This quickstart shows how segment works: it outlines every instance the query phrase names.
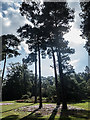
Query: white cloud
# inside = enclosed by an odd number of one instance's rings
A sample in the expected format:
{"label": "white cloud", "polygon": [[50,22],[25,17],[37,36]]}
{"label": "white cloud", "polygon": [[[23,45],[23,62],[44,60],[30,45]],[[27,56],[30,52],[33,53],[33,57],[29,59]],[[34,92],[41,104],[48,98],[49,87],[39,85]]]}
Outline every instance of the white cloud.
{"label": "white cloud", "polygon": [[75,46],[79,45],[77,46],[82,45],[84,46],[86,41],[84,41],[86,40],[81,38],[83,37],[79,36],[83,33],[80,31],[81,19],[79,15],[79,14],[81,11],[80,7],[79,2],[70,2],[69,4],[71,8],[75,9],[75,14],[74,12],[75,15],[74,22],[69,24],[71,25],[69,26],[72,26],[69,33],[65,34],[64,37],[65,39],[69,41],[69,45],[73,47],[77,47]]}
{"label": "white cloud", "polygon": [[82,34],[80,30],[76,28],[72,27],[70,32],[65,35],[64,36],[65,39],[68,40],[70,45],[73,46],[82,45],[80,44],[84,45],[85,43],[85,39],[81,39],[83,38],[80,36]]}
{"label": "white cloud", "polygon": [[2,18],[2,13],[0,11],[0,18]]}
{"label": "white cloud", "polygon": [[20,4],[17,2],[13,4],[17,7],[20,7]]}
{"label": "white cloud", "polygon": [[28,46],[25,42],[24,40],[21,44],[21,48],[22,46],[23,48],[27,54],[30,53],[29,48],[28,50]]}
{"label": "white cloud", "polygon": [[41,59],[41,69],[42,73],[41,71],[42,76],[52,76],[53,75],[54,77],[54,69],[49,66],[52,65],[53,67],[53,63],[52,59],[49,59],[48,57],[45,59]]}
{"label": "white cloud", "polygon": [[9,9],[8,7],[8,12],[13,12],[14,13],[15,11],[15,14],[17,10],[11,7]]}
{"label": "white cloud", "polygon": [[0,2],[23,2],[25,0],[0,0]]}
{"label": "white cloud", "polygon": [[9,27],[11,24],[11,20],[10,22],[9,18],[3,18],[3,22],[5,22],[3,24],[7,27]]}
{"label": "white cloud", "polygon": [[5,10],[4,12],[3,10],[4,14],[5,14],[9,13]]}
{"label": "white cloud", "polygon": [[88,66],[90,70],[90,55],[88,55]]}
{"label": "white cloud", "polygon": [[33,23],[26,19],[25,18],[25,23],[33,27],[34,27]]}
{"label": "white cloud", "polygon": [[[3,30],[2,28],[2,34],[10,34],[8,33],[17,35],[17,29],[21,26],[26,25],[24,24],[28,24],[32,26],[33,26],[31,22],[30,22],[26,19],[24,18],[26,17],[21,16],[20,12],[18,7],[15,6],[15,10],[13,7],[15,5],[20,6],[19,5],[21,4],[18,3],[13,5],[12,2],[8,2],[7,4],[6,2],[7,8],[8,9],[3,10],[3,13],[5,13],[5,16],[2,16],[2,13],[0,13],[0,20],[2,20],[2,26]],[[2,7],[4,7],[3,5]],[[5,3],[4,4],[5,6]]]}
{"label": "white cloud", "polygon": [[21,50],[21,46],[22,45],[18,46],[18,49]]}
{"label": "white cloud", "polygon": [[80,59],[76,59],[71,61],[70,60],[70,64],[74,67],[74,70],[76,68],[78,63],[79,63]]}

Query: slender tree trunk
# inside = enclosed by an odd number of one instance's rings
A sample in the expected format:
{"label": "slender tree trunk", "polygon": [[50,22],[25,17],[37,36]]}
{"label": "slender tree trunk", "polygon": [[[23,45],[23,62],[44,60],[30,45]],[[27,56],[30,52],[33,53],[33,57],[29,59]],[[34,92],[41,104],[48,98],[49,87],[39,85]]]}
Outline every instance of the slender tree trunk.
{"label": "slender tree trunk", "polygon": [[2,75],[2,82],[3,80],[4,75],[5,71],[6,61],[6,53],[5,55],[4,65]]}
{"label": "slender tree trunk", "polygon": [[67,109],[67,104],[66,95],[65,91],[66,93],[65,88],[63,76],[62,64],[60,63],[62,63],[61,58],[61,54],[59,50],[58,49],[57,55],[58,59],[59,71],[59,76],[61,84],[61,90],[62,104],[62,109],[66,109],[65,110]]}
{"label": "slender tree trunk", "polygon": [[23,60],[22,59],[23,66],[22,70],[23,76],[23,81],[24,85],[23,88],[24,86],[23,93],[24,94],[26,94],[27,90],[27,86],[26,81],[27,83],[26,79],[25,75],[26,77],[25,72],[25,64]]}
{"label": "slender tree trunk", "polygon": [[23,63],[23,73],[24,77],[23,75],[24,83],[24,94],[28,93],[27,92],[27,83],[25,70],[25,63]]}
{"label": "slender tree trunk", "polygon": [[55,79],[56,92],[57,96],[57,105],[60,105],[59,92],[58,85],[58,81],[56,68],[56,64],[55,57],[53,49],[53,46],[52,48],[53,60],[54,67]]}
{"label": "slender tree trunk", "polygon": [[35,48],[35,103],[37,103],[37,52]]}
{"label": "slender tree trunk", "polygon": [[38,55],[39,67],[39,95],[40,99],[39,97],[40,101],[39,108],[42,108],[42,99],[41,86],[41,61],[40,56],[40,52],[39,43],[38,46]]}

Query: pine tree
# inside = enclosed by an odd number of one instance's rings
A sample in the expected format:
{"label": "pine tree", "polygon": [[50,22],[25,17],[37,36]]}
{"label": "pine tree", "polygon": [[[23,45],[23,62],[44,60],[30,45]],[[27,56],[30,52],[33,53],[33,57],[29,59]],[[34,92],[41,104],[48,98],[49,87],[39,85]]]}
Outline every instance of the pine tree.
{"label": "pine tree", "polygon": [[7,58],[10,58],[14,56],[17,57],[15,56],[20,55],[19,50],[18,52],[18,47],[20,44],[22,40],[17,38],[16,36],[11,34],[6,34],[8,35],[4,35],[0,36],[0,42],[2,39],[2,60],[4,60],[4,65],[2,75],[2,81],[4,76],[5,70],[5,69]]}
{"label": "pine tree", "polygon": [[84,39],[88,39],[87,40],[85,47],[89,54],[90,56],[90,1],[88,2],[80,2],[80,4],[82,12],[80,13],[81,19],[82,19],[80,29],[81,27],[82,35],[81,35]]}

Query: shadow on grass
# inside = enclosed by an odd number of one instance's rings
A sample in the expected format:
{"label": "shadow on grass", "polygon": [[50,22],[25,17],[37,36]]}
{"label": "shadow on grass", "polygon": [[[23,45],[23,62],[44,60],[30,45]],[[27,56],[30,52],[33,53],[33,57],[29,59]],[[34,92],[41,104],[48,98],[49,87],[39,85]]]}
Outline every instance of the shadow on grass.
{"label": "shadow on grass", "polygon": [[90,111],[88,110],[68,110],[69,115],[74,117],[79,118],[90,119]]}
{"label": "shadow on grass", "polygon": [[69,118],[68,110],[64,110],[62,109],[61,111],[59,120],[71,120],[70,116]]}
{"label": "shadow on grass", "polygon": [[19,120],[45,120],[45,119],[41,117],[44,117],[40,114],[42,113],[38,113],[34,114],[35,112],[39,110],[39,109],[40,108],[36,109],[31,113],[27,116]]}
{"label": "shadow on grass", "polygon": [[60,106],[61,105],[57,105],[55,109],[53,111],[51,115],[48,120],[54,120],[56,115],[58,111],[58,109]]}
{"label": "shadow on grass", "polygon": [[[21,107],[17,107],[17,108],[12,109],[2,112],[0,112],[1,113],[3,113],[8,112],[19,108]],[[28,106],[35,105],[33,103],[29,105],[25,105]],[[25,106],[20,106],[23,107]]]}
{"label": "shadow on grass", "polygon": [[18,119],[18,115],[12,115],[8,116],[4,118],[0,119],[3,120],[17,120]]}
{"label": "shadow on grass", "polygon": [[87,120],[88,119],[89,120],[90,118],[90,111],[86,110],[66,110],[68,111],[64,110],[61,110],[61,112],[60,119],[58,120],[71,120],[71,117],[75,117],[76,119],[80,118],[81,119]]}

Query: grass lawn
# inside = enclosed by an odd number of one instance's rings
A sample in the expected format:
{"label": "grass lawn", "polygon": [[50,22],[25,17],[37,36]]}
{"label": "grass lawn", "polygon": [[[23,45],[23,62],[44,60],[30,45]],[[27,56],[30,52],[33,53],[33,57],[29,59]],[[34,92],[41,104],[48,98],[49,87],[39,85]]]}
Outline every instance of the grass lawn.
{"label": "grass lawn", "polygon": [[72,106],[76,106],[82,108],[86,110],[90,110],[90,102],[85,102],[81,103],[71,104]]}
{"label": "grass lawn", "polygon": [[3,105],[2,108],[2,113],[7,112],[20,107],[24,106],[35,105],[32,103],[18,103],[14,101],[6,101],[1,103],[12,103],[14,104],[7,105]]}
{"label": "grass lawn", "polygon": [[[5,120],[9,120],[10,119],[11,120],[12,119],[13,120],[17,120],[29,114],[28,112],[23,112],[25,111],[21,112],[23,111],[19,112],[18,112],[14,110],[23,106],[30,106],[35,104],[31,103],[18,103],[14,101],[5,101],[1,103],[12,103],[14,104],[7,105],[3,105],[2,108],[2,113],[1,118],[5,118]],[[8,115],[8,118],[7,119],[4,117],[7,117]],[[10,118],[9,117],[10,115]]]}
{"label": "grass lawn", "polygon": [[[88,106],[88,102],[81,103],[75,104],[70,104],[68,105],[75,106],[76,106],[80,108],[84,108],[86,110],[82,111],[77,110],[79,111],[69,111],[69,113],[70,113],[68,117],[65,118],[60,116],[61,115],[56,113],[59,111],[53,110],[51,114],[47,115],[43,115],[42,117],[42,115],[38,113],[39,114],[35,114],[37,110],[32,111],[34,112],[30,112],[23,110],[21,110],[21,111],[17,109],[23,106],[33,106],[33,107],[39,104],[27,103],[17,103],[14,101],[6,101],[4,102],[1,103],[12,103],[14,104],[6,105],[2,105],[2,113],[1,120],[87,120],[88,114],[90,113],[88,113],[90,109]],[[63,113],[62,111],[61,113]],[[90,120],[89,118],[88,120]],[[16,109],[18,110],[15,110]]]}

